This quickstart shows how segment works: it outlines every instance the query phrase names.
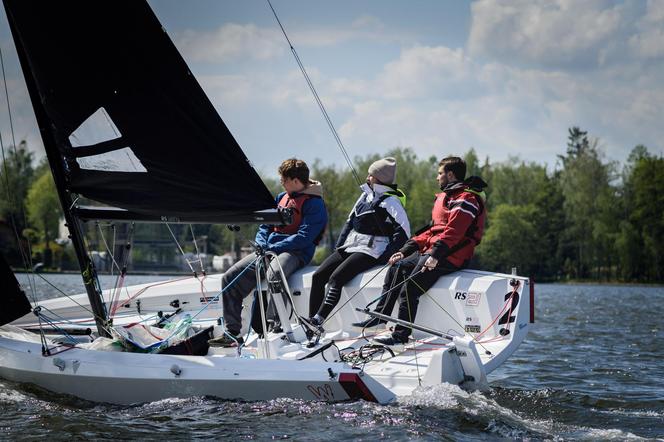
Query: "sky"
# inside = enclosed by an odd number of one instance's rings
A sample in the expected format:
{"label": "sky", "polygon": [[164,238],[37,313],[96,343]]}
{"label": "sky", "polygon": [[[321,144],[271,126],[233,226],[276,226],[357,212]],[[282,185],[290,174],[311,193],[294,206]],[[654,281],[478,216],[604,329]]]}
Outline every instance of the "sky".
{"label": "sky", "polygon": [[[597,140],[606,160],[624,162],[634,146],[644,143],[653,154],[664,155],[664,0],[639,1],[587,0],[514,0],[510,1],[366,0],[271,0],[276,12],[319,94],[350,157],[384,153],[395,147],[410,147],[421,158],[461,155],[473,147],[481,160],[506,161],[511,157],[556,167],[557,155],[565,153],[568,127],[579,126]],[[261,173],[274,176],[282,159],[293,157],[345,167],[344,158],[313,97],[266,0],[148,0],[152,8],[249,159]],[[0,13],[0,37],[15,140],[25,139],[38,158],[44,153],[3,9]],[[0,98],[0,132],[5,146],[12,141],[5,93]]]}

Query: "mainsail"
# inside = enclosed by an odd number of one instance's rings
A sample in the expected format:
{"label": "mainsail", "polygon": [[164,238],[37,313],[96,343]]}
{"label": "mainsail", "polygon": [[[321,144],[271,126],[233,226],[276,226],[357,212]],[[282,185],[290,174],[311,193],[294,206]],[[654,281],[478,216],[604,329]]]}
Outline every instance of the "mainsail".
{"label": "mainsail", "polygon": [[[4,0],[4,5],[42,138],[95,320],[100,335],[108,335],[106,308],[103,304],[94,266],[86,252],[79,220],[92,218],[148,221],[234,223],[259,221],[281,223],[282,217],[272,196],[213,107],[147,3],[139,0],[60,1]],[[88,209],[77,207],[76,194],[114,207]]]}
{"label": "mainsail", "polygon": [[[178,220],[190,222],[225,222],[268,219],[271,215],[260,211],[276,208],[274,199],[221,119],[146,2],[133,0],[93,1],[66,1],[4,0],[7,14],[51,166],[61,170],[62,182],[55,182],[74,193],[134,213],[142,220]],[[125,212],[121,217],[127,219],[132,217]]]}

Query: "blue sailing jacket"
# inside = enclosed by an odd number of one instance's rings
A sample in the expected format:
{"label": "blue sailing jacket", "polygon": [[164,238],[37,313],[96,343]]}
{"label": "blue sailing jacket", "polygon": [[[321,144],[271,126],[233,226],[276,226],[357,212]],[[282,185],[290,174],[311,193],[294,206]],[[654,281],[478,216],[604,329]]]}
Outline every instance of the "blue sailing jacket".
{"label": "blue sailing jacket", "polygon": [[[322,196],[322,187],[320,183],[312,180],[309,186],[301,193],[313,196],[303,202],[301,222],[296,233],[290,234],[276,232],[273,225],[261,225],[256,235],[255,242],[262,247],[277,254],[287,252],[297,256],[301,261],[302,266],[307,265],[313,257],[317,242],[326,227],[328,220],[327,211]],[[277,205],[286,192],[281,192],[276,199]],[[292,194],[293,198],[299,194]]]}

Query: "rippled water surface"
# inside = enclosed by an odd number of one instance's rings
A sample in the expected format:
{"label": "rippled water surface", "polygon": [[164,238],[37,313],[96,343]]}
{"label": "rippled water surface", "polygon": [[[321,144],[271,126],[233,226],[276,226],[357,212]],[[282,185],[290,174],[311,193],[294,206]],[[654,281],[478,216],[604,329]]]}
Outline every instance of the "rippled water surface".
{"label": "rippled water surface", "polygon": [[[584,285],[541,285],[536,286],[536,326],[516,353],[490,376],[491,391],[468,393],[452,385],[424,388],[390,406],[382,406],[364,402],[328,404],[285,399],[251,403],[228,402],[211,398],[175,399],[128,407],[93,404],[43,391],[33,386],[19,385],[0,380],[0,438],[5,439],[209,439],[261,439],[328,440],[358,439],[423,440],[483,440],[492,439],[621,440],[664,439],[664,288]],[[79,275],[48,275],[49,280],[68,293],[82,292]],[[39,297],[61,296],[37,280]],[[134,277],[130,284],[155,280],[159,277]],[[102,283],[108,285],[112,279],[104,276]]]}

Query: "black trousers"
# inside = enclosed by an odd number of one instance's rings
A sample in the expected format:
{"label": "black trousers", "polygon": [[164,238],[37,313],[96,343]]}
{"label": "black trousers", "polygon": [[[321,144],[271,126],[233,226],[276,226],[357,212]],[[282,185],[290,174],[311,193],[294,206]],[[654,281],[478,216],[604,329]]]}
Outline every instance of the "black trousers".
{"label": "black trousers", "polygon": [[[416,252],[390,267],[384,281],[382,293],[386,293],[376,306],[376,311],[387,315],[391,313],[398,298],[400,300],[398,318],[405,321],[414,322],[419,302],[419,298],[434,285],[441,276],[460,270],[444,259],[440,259],[435,269],[420,272],[429,256]],[[413,330],[401,325],[396,325],[393,334],[402,340],[406,340]],[[411,276],[407,283],[402,283]]]}
{"label": "black trousers", "polygon": [[[348,253],[341,250],[335,250],[331,255],[326,258],[313,275],[310,296],[309,312],[310,316],[319,315],[325,318],[330,314],[339,301],[342,287],[360,273],[369,269],[377,264],[377,259],[369,255],[362,253]],[[325,285],[328,284],[327,295],[325,292]]]}

